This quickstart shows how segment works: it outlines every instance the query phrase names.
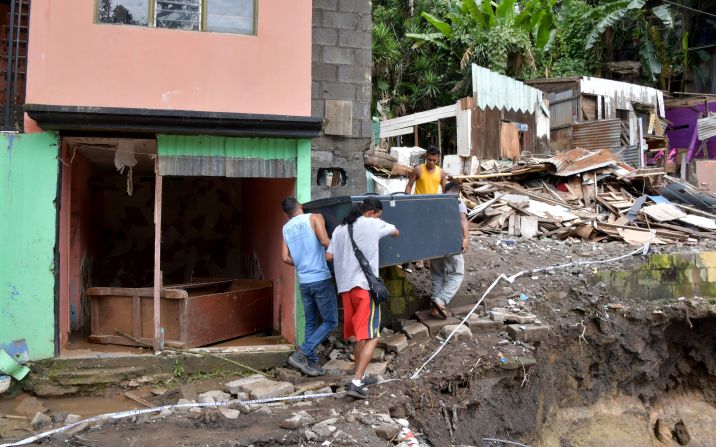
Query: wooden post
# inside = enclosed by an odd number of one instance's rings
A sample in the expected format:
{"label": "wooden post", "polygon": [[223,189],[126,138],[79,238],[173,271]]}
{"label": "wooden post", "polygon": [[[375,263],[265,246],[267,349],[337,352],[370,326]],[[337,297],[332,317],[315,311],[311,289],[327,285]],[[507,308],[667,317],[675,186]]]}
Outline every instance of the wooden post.
{"label": "wooden post", "polygon": [[438,138],[438,150],[439,148],[441,155],[442,153],[442,138],[441,125],[441,121],[439,120],[437,120]]}
{"label": "wooden post", "polygon": [[153,314],[153,325],[154,329],[153,348],[155,352],[163,351],[164,343],[160,322],[160,298],[162,283],[161,260],[161,233],[162,183],[163,177],[159,174],[158,163],[155,168],[156,177],[155,184],[154,218],[155,228],[154,263]]}

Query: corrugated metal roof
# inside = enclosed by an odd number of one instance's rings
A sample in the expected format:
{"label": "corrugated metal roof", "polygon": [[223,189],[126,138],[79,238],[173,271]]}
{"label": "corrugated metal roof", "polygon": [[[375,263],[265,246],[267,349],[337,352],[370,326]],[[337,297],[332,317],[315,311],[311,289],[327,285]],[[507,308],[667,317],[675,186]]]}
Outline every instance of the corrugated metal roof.
{"label": "corrugated metal roof", "polygon": [[560,154],[546,161],[554,165],[556,169],[555,175],[560,176],[569,176],[616,164],[618,160],[614,154],[610,150],[606,149],[595,151],[590,151],[582,148],[578,148]]}
{"label": "corrugated metal roof", "polygon": [[716,114],[711,114],[707,117],[703,118],[697,120],[697,128],[698,136],[699,140],[704,141],[716,136]]}
{"label": "corrugated metal roof", "polygon": [[593,77],[583,77],[580,82],[580,89],[582,94],[588,94],[606,96],[613,98],[613,102],[612,106],[617,109],[632,110],[632,103],[636,103],[653,106],[657,108],[659,116],[665,117],[663,92],[657,89],[640,85],[617,81]]}
{"label": "corrugated metal roof", "polygon": [[579,123],[572,126],[572,143],[574,147],[589,149],[602,149],[606,148],[615,149],[621,146],[621,119],[606,119],[604,120],[596,120]]}
{"label": "corrugated metal roof", "polygon": [[492,71],[486,68],[472,64],[472,76],[473,92],[477,106],[483,109],[494,108],[533,113],[544,113],[540,106],[542,102],[542,92],[519,81]]}

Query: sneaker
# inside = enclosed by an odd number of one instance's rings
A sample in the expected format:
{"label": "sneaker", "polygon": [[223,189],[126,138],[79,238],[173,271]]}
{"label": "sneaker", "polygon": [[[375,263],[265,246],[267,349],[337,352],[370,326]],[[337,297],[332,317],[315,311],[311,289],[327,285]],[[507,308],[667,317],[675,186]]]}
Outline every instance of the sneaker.
{"label": "sneaker", "polygon": [[363,399],[367,398],[368,390],[365,385],[359,385],[361,386],[356,385],[351,381],[345,387],[347,395],[359,399]]}
{"label": "sneaker", "polygon": [[300,370],[303,374],[311,377],[315,377],[321,375],[320,371],[309,365],[307,357],[300,350],[296,350],[288,359],[288,363],[295,368]]}
{"label": "sneaker", "polygon": [[366,374],[362,379],[362,384],[365,385],[373,385],[378,383],[380,379],[376,376],[374,376]]}

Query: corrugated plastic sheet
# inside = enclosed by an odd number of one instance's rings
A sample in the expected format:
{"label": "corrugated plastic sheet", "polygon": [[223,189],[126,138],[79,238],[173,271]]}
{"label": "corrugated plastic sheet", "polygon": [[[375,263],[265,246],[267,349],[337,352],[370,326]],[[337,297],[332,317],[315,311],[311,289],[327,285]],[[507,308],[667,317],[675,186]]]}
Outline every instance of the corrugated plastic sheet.
{"label": "corrugated plastic sheet", "polygon": [[273,160],[296,160],[299,140],[270,138],[248,138],[213,136],[158,135],[157,140],[158,154],[162,156],[189,157],[217,157]]}
{"label": "corrugated plastic sheet", "polygon": [[533,113],[544,113],[540,106],[542,102],[542,92],[519,81],[492,71],[486,68],[472,64],[472,76],[473,90],[477,107],[484,109],[494,108]]}
{"label": "corrugated plastic sheet", "polygon": [[707,117],[703,118],[697,120],[697,124],[698,140],[704,141],[716,136],[716,114],[711,114]]}
{"label": "corrugated plastic sheet", "polygon": [[621,146],[621,119],[606,119],[600,120],[587,121],[572,125],[572,143],[574,147],[589,149],[602,149],[606,148],[615,149]]}
{"label": "corrugated plastic sheet", "polygon": [[546,161],[554,165],[556,169],[555,175],[560,176],[569,176],[590,171],[615,164],[619,161],[615,155],[609,150],[605,149],[597,151],[591,151],[584,149],[578,148],[560,154]]}

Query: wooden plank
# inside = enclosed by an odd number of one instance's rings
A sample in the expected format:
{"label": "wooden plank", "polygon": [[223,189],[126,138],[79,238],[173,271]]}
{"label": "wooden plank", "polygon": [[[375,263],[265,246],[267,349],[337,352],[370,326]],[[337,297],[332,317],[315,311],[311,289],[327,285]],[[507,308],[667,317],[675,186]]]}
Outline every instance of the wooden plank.
{"label": "wooden plank", "polygon": [[139,296],[132,296],[132,336],[139,338],[141,338],[143,334],[141,332],[141,300]]}
{"label": "wooden plank", "polygon": [[154,329],[153,336],[153,347],[155,352],[163,351],[164,346],[164,342],[162,337],[160,320],[161,316],[161,285],[162,281],[161,262],[161,228],[162,206],[162,194],[163,178],[159,173],[157,163],[156,168],[155,184],[154,217],[155,230],[154,239],[154,276],[153,305],[153,325]]}
{"label": "wooden plank", "polygon": [[519,133],[515,124],[510,122],[502,122],[500,126],[500,154],[501,158],[506,158],[515,161],[519,158],[520,152]]}
{"label": "wooden plank", "polygon": [[397,129],[410,128],[412,133],[412,127],[418,125],[436,121],[442,119],[456,117],[457,113],[457,104],[446,106],[405,116],[391,119],[385,120],[380,123],[380,135],[382,139],[384,132],[392,131]]}
{"label": "wooden plank", "polygon": [[156,406],[151,402],[141,397],[130,391],[124,393],[124,396],[148,408],[152,408]]}
{"label": "wooden plank", "polygon": [[98,334],[100,330],[100,304],[98,301],[99,299],[90,295],[90,321],[91,333]]}
{"label": "wooden plank", "polygon": [[[152,288],[132,288],[110,287],[93,287],[88,289],[86,293],[91,296],[126,296],[153,297],[154,289]],[[186,290],[182,290],[167,288],[161,288],[161,297],[169,299],[181,299],[189,297]]]}

